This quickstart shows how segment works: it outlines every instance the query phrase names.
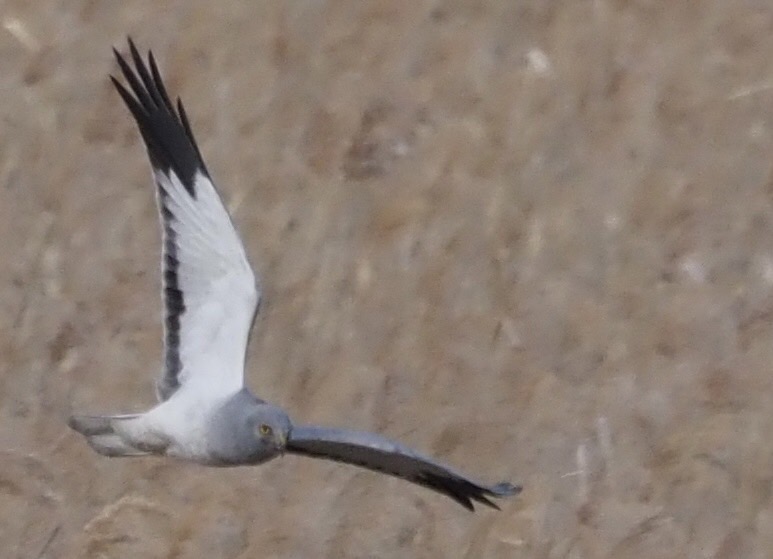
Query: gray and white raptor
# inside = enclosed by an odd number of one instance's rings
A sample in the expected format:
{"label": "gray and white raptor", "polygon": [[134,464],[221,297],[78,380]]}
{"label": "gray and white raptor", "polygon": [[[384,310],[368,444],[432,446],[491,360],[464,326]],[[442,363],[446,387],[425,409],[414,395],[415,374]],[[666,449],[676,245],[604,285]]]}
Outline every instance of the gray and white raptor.
{"label": "gray and white raptor", "polygon": [[129,88],[111,76],[115,87],[135,119],[147,149],[157,187],[157,198],[163,230],[163,282],[165,354],[164,371],[156,386],[160,404],[145,413],[128,415],[72,416],[68,425],[85,437],[93,449],[104,456],[164,455],[209,466],[255,465],[287,453],[345,462],[401,478],[442,493],[473,511],[475,501],[498,509],[491,499],[516,495],[522,488],[506,482],[486,486],[408,447],[375,434],[323,427],[294,425],[284,410],[254,396],[244,385],[245,354],[249,335],[260,301],[260,290],[236,230],[210,178],[180,100],[172,104],[151,52],[146,66],[130,38],[129,47],[134,68],[114,49],[117,61]]}

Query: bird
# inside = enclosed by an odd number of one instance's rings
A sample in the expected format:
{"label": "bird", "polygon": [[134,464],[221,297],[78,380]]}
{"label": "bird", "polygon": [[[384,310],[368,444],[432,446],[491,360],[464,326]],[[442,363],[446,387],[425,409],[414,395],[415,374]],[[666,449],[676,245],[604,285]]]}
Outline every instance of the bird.
{"label": "bird", "polygon": [[441,493],[472,511],[478,503],[500,510],[494,499],[517,495],[523,487],[505,481],[487,486],[442,463],[407,446],[377,434],[337,428],[294,424],[284,409],[255,396],[245,384],[244,373],[248,339],[260,305],[261,288],[231,218],[208,172],[180,97],[174,105],[167,92],[152,51],[148,51],[146,63],[129,36],[127,57],[112,49],[127,86],[111,74],[112,83],[136,122],[151,164],[162,231],[162,283],[164,347],[163,370],[155,384],[158,405],[143,413],[112,415],[71,415],[67,424],[86,439],[93,451],[108,457],[162,456],[214,467],[257,465],[286,454],[338,461],[396,477]]}

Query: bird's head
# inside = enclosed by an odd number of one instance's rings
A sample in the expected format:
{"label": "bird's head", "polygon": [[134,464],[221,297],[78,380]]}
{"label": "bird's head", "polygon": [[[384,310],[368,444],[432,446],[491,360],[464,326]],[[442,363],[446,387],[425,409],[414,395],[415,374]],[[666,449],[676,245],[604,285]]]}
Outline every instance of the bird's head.
{"label": "bird's head", "polygon": [[268,403],[262,403],[255,407],[248,420],[250,431],[255,443],[259,446],[263,455],[274,455],[284,453],[285,448],[292,426],[289,416],[281,409]]}
{"label": "bird's head", "polygon": [[216,412],[210,421],[208,441],[210,453],[214,462],[220,465],[250,465],[262,463],[283,453],[292,427],[290,419],[282,409],[253,397],[247,390],[242,390],[224,403]]}

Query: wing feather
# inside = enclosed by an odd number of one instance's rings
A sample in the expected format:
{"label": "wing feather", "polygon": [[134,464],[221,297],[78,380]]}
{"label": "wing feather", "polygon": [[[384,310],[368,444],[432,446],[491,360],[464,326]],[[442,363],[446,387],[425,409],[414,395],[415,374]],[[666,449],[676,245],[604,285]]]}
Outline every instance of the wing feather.
{"label": "wing feather", "polygon": [[135,120],[147,149],[157,187],[157,197],[163,233],[162,277],[165,312],[165,349],[164,372],[157,384],[159,399],[168,399],[181,385],[192,385],[211,394],[237,392],[243,385],[243,367],[249,333],[258,306],[260,293],[241,241],[208,173],[181,101],[177,100],[176,110],[169,96],[152,53],[148,54],[147,66],[129,38],[130,55],[134,68],[115,50],[115,57],[129,88],[111,76],[112,81]]}
{"label": "wing feather", "polygon": [[517,495],[522,487],[505,482],[492,485],[485,485],[470,479],[449,467],[401,444],[378,435],[371,433],[312,426],[295,426],[291,431],[285,449],[291,453],[350,464],[403,479],[446,495],[469,510],[474,510],[474,501],[499,509],[491,499]]}

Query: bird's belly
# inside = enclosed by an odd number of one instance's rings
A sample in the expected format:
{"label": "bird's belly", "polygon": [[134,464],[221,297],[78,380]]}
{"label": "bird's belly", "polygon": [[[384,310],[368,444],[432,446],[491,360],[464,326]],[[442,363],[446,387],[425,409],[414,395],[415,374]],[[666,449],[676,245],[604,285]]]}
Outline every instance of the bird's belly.
{"label": "bird's belly", "polygon": [[205,466],[228,466],[232,464],[226,464],[215,457],[205,448],[198,448],[187,445],[174,444],[166,449],[165,455],[171,458],[200,465]]}
{"label": "bird's belly", "polygon": [[170,457],[182,460],[194,462],[202,464],[206,464],[209,459],[208,449],[206,443],[206,437],[198,437],[193,433],[189,432],[183,433],[168,432],[167,435],[170,442],[166,448],[164,454]]}
{"label": "bird's belly", "polygon": [[208,427],[212,412],[211,407],[183,401],[176,402],[168,401],[171,405],[160,411],[155,418],[156,427],[168,442],[163,454],[177,459],[204,464],[208,464],[212,461],[208,447]]}

